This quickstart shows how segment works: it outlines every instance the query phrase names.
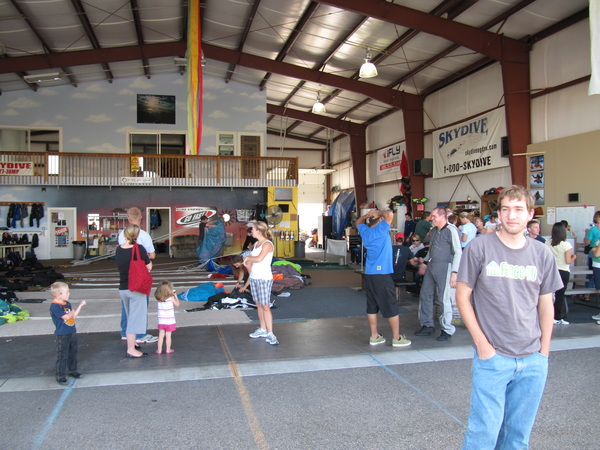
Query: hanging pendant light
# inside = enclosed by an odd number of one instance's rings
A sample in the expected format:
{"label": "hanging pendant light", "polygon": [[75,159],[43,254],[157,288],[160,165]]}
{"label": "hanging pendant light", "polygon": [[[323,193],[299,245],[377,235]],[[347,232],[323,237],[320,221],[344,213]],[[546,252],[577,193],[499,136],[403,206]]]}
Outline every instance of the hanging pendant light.
{"label": "hanging pendant light", "polygon": [[315,104],[313,105],[312,109],[312,113],[317,114],[322,114],[326,113],[326,109],[324,104],[322,102],[321,104],[320,95],[320,91],[317,96],[317,100]]}
{"label": "hanging pendant light", "polygon": [[359,75],[360,78],[372,78],[377,76],[378,74],[376,66],[370,62],[371,56],[370,49],[368,46],[366,50],[365,61],[360,68]]}

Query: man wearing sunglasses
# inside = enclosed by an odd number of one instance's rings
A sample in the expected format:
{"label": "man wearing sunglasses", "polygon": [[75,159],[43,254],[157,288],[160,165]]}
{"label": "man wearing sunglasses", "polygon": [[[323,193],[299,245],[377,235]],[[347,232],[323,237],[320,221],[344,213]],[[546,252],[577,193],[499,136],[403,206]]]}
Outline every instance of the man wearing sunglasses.
{"label": "man wearing sunglasses", "polygon": [[409,248],[412,254],[412,257],[415,257],[418,251],[424,248],[424,244],[421,241],[419,236],[414,235],[411,240],[411,244]]}

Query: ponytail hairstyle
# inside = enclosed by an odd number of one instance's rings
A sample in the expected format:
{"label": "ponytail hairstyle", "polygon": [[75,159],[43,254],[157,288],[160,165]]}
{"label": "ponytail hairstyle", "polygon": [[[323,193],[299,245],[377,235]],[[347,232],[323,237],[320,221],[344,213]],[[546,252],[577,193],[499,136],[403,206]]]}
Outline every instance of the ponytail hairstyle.
{"label": "ponytail hairstyle", "polygon": [[273,240],[273,235],[270,229],[266,223],[260,221],[253,223],[253,228],[255,229],[262,235],[267,239],[271,241]]}
{"label": "ponytail hairstyle", "polygon": [[137,239],[138,238],[140,229],[138,225],[133,224],[129,224],[124,230],[124,234],[123,235],[126,240],[129,244],[135,244]]}

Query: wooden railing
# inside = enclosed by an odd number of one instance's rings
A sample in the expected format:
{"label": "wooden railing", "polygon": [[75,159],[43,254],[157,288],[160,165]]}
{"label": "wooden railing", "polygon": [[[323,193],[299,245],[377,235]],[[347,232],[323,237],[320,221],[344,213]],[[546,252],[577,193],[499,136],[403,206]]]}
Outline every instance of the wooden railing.
{"label": "wooden railing", "polygon": [[244,187],[293,186],[298,184],[298,158],[268,157],[201,156],[157,155],[58,153],[0,152],[0,184],[9,185],[48,185],[71,186],[83,185],[108,186],[181,186],[200,187],[205,186]]}

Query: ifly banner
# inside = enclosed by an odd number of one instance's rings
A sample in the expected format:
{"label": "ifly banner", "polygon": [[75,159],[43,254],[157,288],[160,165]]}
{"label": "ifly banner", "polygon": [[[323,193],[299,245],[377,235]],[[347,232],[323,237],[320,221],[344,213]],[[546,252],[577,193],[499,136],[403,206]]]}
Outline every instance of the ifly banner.
{"label": "ifly banner", "polygon": [[401,142],[382,149],[377,152],[377,174],[378,176],[383,174],[395,172],[401,177],[400,168],[402,160],[402,154],[406,151],[406,146],[405,142]]}
{"label": "ifly banner", "polygon": [[508,166],[509,160],[501,156],[501,137],[506,135],[504,116],[504,109],[501,108],[475,118],[466,122],[437,131],[433,133],[433,177],[438,178],[459,175]]}

